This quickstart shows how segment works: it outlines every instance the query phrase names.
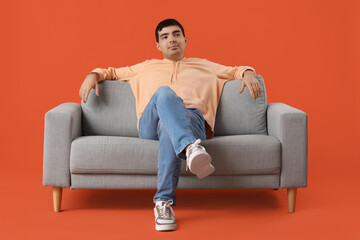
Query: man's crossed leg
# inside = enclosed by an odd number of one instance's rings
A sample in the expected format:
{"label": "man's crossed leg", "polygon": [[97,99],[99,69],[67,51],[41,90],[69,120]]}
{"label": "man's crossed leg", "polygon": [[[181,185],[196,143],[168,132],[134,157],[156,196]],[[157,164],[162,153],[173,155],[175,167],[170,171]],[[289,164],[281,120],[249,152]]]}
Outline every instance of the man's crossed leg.
{"label": "man's crossed leg", "polygon": [[140,138],[147,139],[159,140],[158,179],[158,190],[154,197],[156,225],[156,230],[175,230],[177,226],[175,215],[170,205],[176,205],[176,195],[175,191],[178,183],[181,165],[181,159],[186,159],[186,167],[200,178],[210,175],[216,169],[210,164],[211,157],[199,143],[206,138],[205,120],[199,110],[195,108],[186,108],[183,103],[182,99],[168,86],[161,86],[154,94],[145,109],[139,121]]}

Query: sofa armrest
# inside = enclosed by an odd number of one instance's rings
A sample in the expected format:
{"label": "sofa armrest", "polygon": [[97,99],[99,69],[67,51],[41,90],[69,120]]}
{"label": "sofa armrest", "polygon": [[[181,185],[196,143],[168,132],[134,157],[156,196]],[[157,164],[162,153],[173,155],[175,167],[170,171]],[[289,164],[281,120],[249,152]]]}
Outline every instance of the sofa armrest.
{"label": "sofa armrest", "polygon": [[64,103],[47,112],[45,115],[44,147],[43,166],[43,186],[70,187],[70,149],[72,140],[81,135],[81,108],[79,103]]}
{"label": "sofa armrest", "polygon": [[281,143],[282,150],[281,169],[280,188],[302,187],[306,187],[307,185],[308,148],[308,142],[307,113],[282,103],[269,103],[267,110],[267,116],[268,134],[277,138]]}

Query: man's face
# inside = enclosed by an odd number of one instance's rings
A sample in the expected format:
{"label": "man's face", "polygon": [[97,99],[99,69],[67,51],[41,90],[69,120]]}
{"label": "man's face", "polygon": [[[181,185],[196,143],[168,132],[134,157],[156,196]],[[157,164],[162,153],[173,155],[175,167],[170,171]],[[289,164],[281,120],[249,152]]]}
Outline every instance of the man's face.
{"label": "man's face", "polygon": [[159,37],[159,41],[160,42],[156,43],[158,49],[163,53],[164,57],[165,58],[173,61],[177,61],[183,58],[183,54],[185,49],[185,45],[187,44],[187,39],[184,37],[180,27],[179,27],[175,25],[173,26],[164,27],[161,31],[158,32]]}

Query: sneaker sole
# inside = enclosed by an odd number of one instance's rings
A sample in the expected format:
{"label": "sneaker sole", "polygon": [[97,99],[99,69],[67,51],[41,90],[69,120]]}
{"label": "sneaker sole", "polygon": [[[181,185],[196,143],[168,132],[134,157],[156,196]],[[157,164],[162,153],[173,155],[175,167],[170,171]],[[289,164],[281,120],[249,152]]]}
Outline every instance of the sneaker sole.
{"label": "sneaker sole", "polygon": [[199,179],[205,178],[206,177],[213,173],[215,171],[215,167],[214,169],[213,165],[210,164],[206,166],[201,169],[200,168],[196,174]]}
{"label": "sneaker sole", "polygon": [[176,230],[177,228],[177,224],[173,224],[161,225],[156,224],[155,229],[158,231],[167,231]]}
{"label": "sneaker sole", "polygon": [[197,175],[198,178],[203,178],[209,175],[214,172],[215,168],[210,164],[211,160],[211,158],[209,154],[205,154],[202,152],[197,153],[199,154],[195,154],[189,166],[190,171],[194,174]]}

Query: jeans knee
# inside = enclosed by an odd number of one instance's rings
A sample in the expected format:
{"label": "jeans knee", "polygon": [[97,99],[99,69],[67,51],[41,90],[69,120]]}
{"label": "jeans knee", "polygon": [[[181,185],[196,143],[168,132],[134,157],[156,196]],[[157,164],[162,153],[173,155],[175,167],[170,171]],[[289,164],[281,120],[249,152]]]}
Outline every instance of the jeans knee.
{"label": "jeans knee", "polygon": [[174,91],[168,86],[162,86],[158,88],[156,92],[157,96],[157,99],[160,100],[169,101],[169,99],[176,97],[178,97]]}

